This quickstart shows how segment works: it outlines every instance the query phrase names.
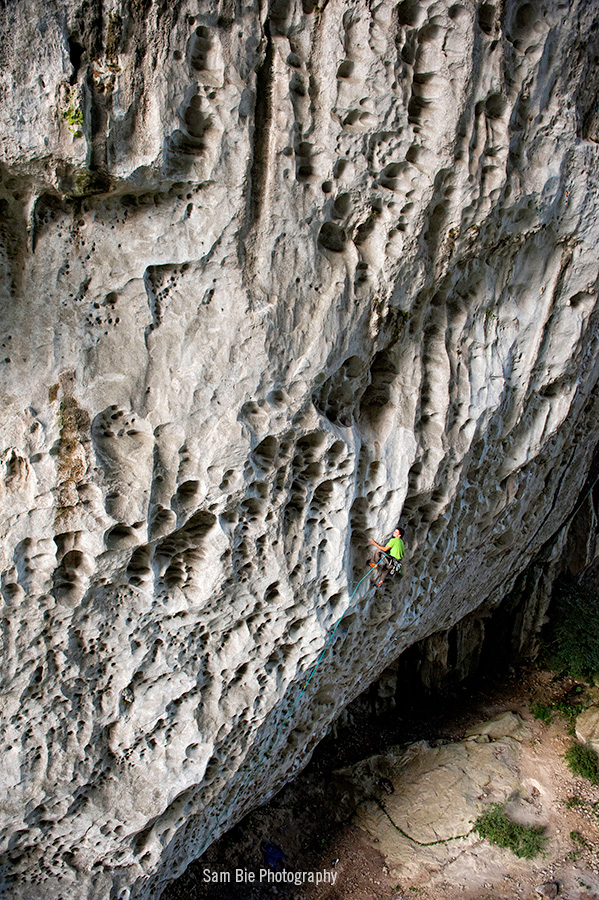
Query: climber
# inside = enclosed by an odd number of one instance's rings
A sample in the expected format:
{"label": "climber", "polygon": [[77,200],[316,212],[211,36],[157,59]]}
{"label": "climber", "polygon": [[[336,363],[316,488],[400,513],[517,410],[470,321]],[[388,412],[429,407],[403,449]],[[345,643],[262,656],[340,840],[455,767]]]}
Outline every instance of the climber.
{"label": "climber", "polygon": [[388,572],[392,574],[401,574],[401,561],[404,557],[405,547],[402,537],[404,532],[398,527],[393,531],[393,535],[385,547],[372,539],[368,542],[378,548],[378,549],[369,565],[374,568],[380,565],[381,569],[379,580],[377,582],[377,586],[381,586]]}

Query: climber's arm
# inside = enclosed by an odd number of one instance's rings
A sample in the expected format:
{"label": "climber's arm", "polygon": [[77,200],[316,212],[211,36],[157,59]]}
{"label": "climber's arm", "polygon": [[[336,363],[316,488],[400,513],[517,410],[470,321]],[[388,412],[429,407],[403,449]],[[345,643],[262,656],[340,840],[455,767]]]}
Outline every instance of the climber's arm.
{"label": "climber's arm", "polygon": [[385,546],[383,546],[372,539],[370,539],[369,543],[375,546],[380,550],[384,552],[387,552],[390,548],[390,543],[389,543]]}

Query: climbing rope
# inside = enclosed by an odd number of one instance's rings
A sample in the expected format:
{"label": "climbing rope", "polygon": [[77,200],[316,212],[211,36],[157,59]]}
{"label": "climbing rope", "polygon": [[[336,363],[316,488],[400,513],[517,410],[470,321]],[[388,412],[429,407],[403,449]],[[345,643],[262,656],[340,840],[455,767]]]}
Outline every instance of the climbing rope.
{"label": "climbing rope", "polygon": [[381,558],[374,567],[370,568],[368,572],[359,580],[353,592],[350,597],[348,605],[337,621],[329,638],[310,673],[310,674],[291,709],[285,717],[279,728],[275,734],[275,740],[297,706],[301,698],[326,652],[333,638],[338,627],[351,605],[354,597],[359,587],[372,571],[378,567],[383,557]]}
{"label": "climbing rope", "polygon": [[[337,621],[324,647],[320,653],[306,681],[291,708],[284,717],[280,725],[262,756],[255,766],[250,767],[250,772],[256,772],[260,769],[267,757],[270,749],[278,737],[296,709],[303,694],[306,690],[332,641],[338,627],[350,608],[353,600],[360,586],[371,573],[376,570],[384,558],[390,554],[384,553],[376,564],[370,568],[358,582],[351,595],[347,606]],[[242,789],[241,784],[231,801],[231,808]]]}

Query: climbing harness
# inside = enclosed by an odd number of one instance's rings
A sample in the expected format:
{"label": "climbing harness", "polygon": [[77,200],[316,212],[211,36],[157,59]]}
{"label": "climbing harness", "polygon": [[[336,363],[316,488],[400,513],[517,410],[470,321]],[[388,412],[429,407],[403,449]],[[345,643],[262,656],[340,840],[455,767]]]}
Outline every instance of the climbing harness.
{"label": "climbing harness", "polygon": [[387,553],[386,552],[382,558],[386,558],[387,562],[387,567],[391,575],[396,575],[401,574],[402,568],[402,561],[394,557]]}

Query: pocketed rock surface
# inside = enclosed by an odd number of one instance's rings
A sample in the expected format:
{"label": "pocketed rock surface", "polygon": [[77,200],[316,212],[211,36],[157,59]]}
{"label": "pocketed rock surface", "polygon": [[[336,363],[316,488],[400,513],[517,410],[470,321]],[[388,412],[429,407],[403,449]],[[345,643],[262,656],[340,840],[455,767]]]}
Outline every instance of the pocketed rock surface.
{"label": "pocketed rock surface", "polygon": [[[514,642],[519,650],[540,625],[560,551],[576,526],[572,568],[580,572],[596,553],[595,460],[598,430],[599,11],[587,2],[483,3],[274,0],[270,3],[122,0],[113,4],[25,0],[7,7],[0,23],[0,488],[2,668],[0,886],[14,900],[142,900],[159,895],[165,881],[301,768],[338,713],[407,647],[479,610],[482,648],[486,617],[534,560],[529,602]],[[410,550],[403,580],[348,600],[364,568],[368,537],[385,535],[401,517]],[[307,691],[301,689],[343,612],[348,612]]]}

